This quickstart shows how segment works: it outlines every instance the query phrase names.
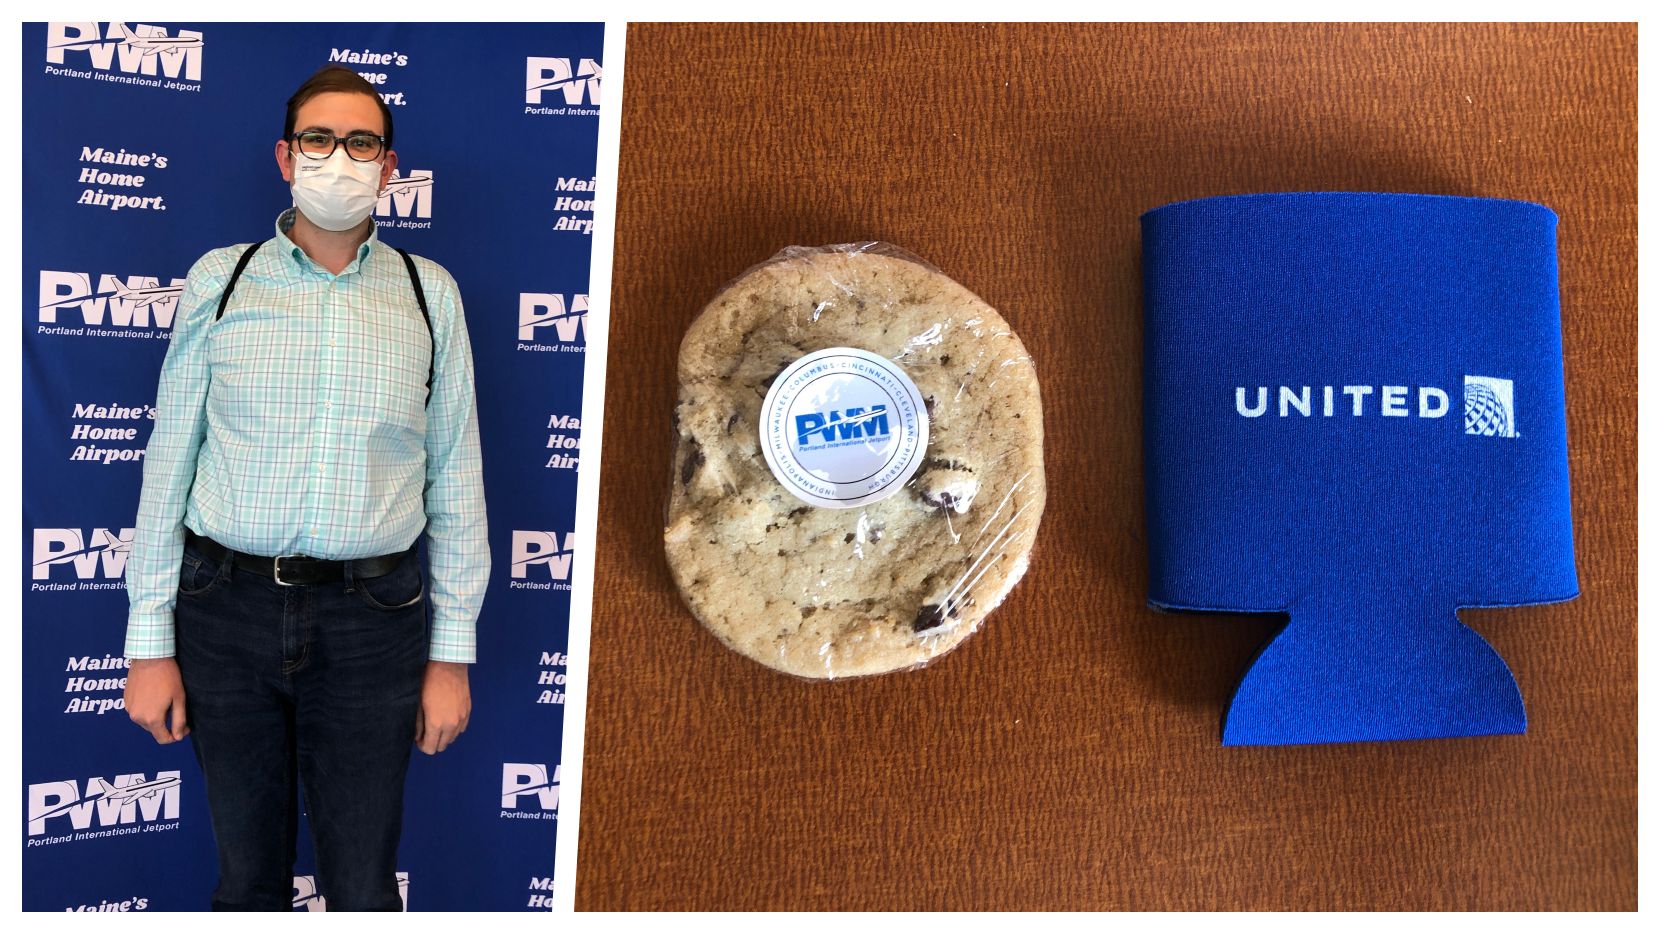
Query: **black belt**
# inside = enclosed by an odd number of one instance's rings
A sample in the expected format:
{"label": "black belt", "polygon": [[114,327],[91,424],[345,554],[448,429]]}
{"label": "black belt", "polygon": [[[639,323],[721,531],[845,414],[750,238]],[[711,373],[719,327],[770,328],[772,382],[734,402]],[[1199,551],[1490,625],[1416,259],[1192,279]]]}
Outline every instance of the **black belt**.
{"label": "black belt", "polygon": [[345,560],[328,560],[299,555],[285,555],[266,557],[236,552],[207,537],[199,535],[187,529],[186,543],[211,560],[219,561],[232,554],[237,567],[262,575],[269,575],[277,584],[286,586],[344,581],[348,565],[355,579],[371,579],[390,573],[416,546],[404,552],[368,558]]}

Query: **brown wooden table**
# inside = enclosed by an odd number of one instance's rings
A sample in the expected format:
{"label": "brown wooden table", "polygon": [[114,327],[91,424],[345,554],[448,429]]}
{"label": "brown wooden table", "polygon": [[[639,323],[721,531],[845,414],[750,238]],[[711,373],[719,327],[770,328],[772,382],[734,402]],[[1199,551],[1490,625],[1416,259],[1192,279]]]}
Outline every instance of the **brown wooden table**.
{"label": "brown wooden table", "polygon": [[[1636,908],[1636,28],[1632,26],[782,26],[631,26],[629,37],[577,902],[584,909],[1330,908]],[[1173,199],[1277,190],[1386,190],[1539,200],[1557,210],[1580,598],[1565,605],[1465,613],[1512,666],[1529,705],[1527,736],[1284,748],[1220,748],[1218,720],[1240,670],[1275,627],[1266,617],[1156,615],[1148,610],[1139,424],[1141,329],[1138,214]],[[1050,500],[1031,573],[977,636],[924,671],[828,685],[790,680],[725,650],[682,607],[661,552],[678,342],[685,327],[724,281],[785,245],[886,239],[926,257],[1000,309],[1024,338],[1044,383]]]}

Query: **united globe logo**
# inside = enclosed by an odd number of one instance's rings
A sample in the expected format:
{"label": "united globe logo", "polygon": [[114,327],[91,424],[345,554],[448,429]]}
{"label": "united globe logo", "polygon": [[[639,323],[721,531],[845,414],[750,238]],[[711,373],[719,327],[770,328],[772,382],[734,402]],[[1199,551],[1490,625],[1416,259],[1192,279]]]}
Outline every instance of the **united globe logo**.
{"label": "united globe logo", "polygon": [[1507,436],[1511,434],[1509,415],[1505,406],[1491,389],[1481,384],[1473,384],[1466,387],[1466,433],[1488,436]]}
{"label": "united globe logo", "polygon": [[1464,389],[1466,434],[1493,437],[1517,437],[1513,411],[1513,381],[1499,378],[1466,375]]}
{"label": "united globe logo", "polygon": [[766,460],[776,479],[797,498],[817,507],[850,508],[878,501],[896,493],[919,467],[926,449],[929,428],[925,404],[917,387],[900,366],[881,356],[859,348],[837,347],[812,352],[796,360],[774,380],[763,405],[760,428]]}

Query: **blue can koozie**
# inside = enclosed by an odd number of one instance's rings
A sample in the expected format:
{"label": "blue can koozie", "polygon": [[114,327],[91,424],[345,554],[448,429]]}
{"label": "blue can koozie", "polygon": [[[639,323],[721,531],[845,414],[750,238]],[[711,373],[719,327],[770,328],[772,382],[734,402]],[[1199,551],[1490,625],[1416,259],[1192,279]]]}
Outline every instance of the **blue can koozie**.
{"label": "blue can koozie", "polygon": [[1369,193],[1299,193],[1212,198],[1163,206],[1144,215],[1146,484],[1151,604],[1164,609],[1285,613],[1289,621],[1246,670],[1224,717],[1223,743],[1237,745],[1400,739],[1525,732],[1527,715],[1510,669],[1484,639],[1457,619],[1458,608],[1553,602],[1576,597],[1553,212],[1537,204],[1491,199]]}

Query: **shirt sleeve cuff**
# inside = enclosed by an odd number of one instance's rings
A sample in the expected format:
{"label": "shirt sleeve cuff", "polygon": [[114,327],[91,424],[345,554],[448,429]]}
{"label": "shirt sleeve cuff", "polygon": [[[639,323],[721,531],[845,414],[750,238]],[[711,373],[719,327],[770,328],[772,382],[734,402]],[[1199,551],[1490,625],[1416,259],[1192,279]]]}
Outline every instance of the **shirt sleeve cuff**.
{"label": "shirt sleeve cuff", "polygon": [[124,650],[125,656],[130,659],[166,658],[175,656],[174,621],[171,613],[165,612],[144,613],[131,612],[129,618]]}
{"label": "shirt sleeve cuff", "polygon": [[429,660],[436,661],[471,664],[476,662],[476,651],[474,627],[471,622],[464,623],[452,620],[434,619],[429,649]]}

